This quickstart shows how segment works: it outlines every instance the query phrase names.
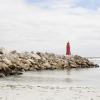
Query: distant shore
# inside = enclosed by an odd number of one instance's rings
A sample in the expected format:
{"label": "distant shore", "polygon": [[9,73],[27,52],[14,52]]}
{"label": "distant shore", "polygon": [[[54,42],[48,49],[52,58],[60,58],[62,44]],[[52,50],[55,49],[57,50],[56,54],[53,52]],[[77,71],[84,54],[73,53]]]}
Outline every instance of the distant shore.
{"label": "distant shore", "polygon": [[22,74],[23,71],[29,71],[46,70],[62,69],[75,68],[90,68],[99,67],[99,65],[95,64],[87,59],[83,57],[76,55],[75,55],[68,57],[64,55],[56,55],[52,53],[43,53],[39,52],[35,53],[33,52],[26,52],[20,53],[15,50],[14,51],[6,52],[8,51],[4,48],[0,48],[0,77],[3,77],[11,75],[17,75]]}

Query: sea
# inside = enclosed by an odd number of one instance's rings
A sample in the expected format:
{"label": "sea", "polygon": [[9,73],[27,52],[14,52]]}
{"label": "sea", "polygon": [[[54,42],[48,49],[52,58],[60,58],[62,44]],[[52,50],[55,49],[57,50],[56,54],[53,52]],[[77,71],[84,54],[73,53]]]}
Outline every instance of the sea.
{"label": "sea", "polygon": [[[24,72],[23,75],[13,76],[6,77],[4,78],[0,78],[0,100],[100,100],[100,68],[87,68],[85,69],[77,69],[59,70],[54,70],[40,71],[28,72]],[[89,59],[92,61],[100,65],[100,59]]]}

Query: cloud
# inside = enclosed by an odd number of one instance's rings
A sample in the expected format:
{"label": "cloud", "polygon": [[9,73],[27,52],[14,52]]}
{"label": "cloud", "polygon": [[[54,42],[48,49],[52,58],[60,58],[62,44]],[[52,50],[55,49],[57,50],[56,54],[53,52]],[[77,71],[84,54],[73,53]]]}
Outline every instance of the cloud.
{"label": "cloud", "polygon": [[[10,49],[29,50],[42,51],[46,51],[65,54],[65,46],[68,39],[71,43],[72,47],[72,51],[75,55],[77,53],[81,55],[87,56],[92,55],[92,54],[96,49],[97,53],[93,55],[99,54],[99,49],[97,52],[97,46],[100,50],[99,45],[100,47],[99,41],[100,25],[99,27],[100,19],[99,8],[95,12],[91,10],[86,7],[80,6],[77,5],[80,5],[76,2],[72,1],[74,0],[40,0],[42,1],[36,0],[27,2],[24,0],[1,0],[0,3],[0,7],[3,9],[0,9],[0,42],[1,46],[4,46]],[[88,51],[85,50],[87,47]],[[48,8],[45,7],[47,6]]]}
{"label": "cloud", "polygon": [[72,8],[80,7],[85,8],[89,10],[97,10],[100,6],[100,1],[98,0],[26,0],[27,2],[32,4],[35,5],[39,6],[43,8],[66,8],[71,7],[69,8],[74,7]]}
{"label": "cloud", "polygon": [[96,11],[94,10],[98,10],[99,7],[100,9],[100,1],[98,0],[75,0],[74,3],[77,8],[77,6],[85,8],[92,10]]}

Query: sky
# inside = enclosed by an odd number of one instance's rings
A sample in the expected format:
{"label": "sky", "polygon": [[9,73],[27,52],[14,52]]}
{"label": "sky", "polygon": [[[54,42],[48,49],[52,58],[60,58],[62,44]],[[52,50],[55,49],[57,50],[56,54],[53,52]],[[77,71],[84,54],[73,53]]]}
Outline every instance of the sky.
{"label": "sky", "polygon": [[100,56],[100,0],[0,0],[0,47],[4,47],[11,50],[28,51],[52,52],[58,54],[65,54],[65,50],[66,44],[69,41],[71,45],[71,51],[73,55],[77,54],[83,56]]}

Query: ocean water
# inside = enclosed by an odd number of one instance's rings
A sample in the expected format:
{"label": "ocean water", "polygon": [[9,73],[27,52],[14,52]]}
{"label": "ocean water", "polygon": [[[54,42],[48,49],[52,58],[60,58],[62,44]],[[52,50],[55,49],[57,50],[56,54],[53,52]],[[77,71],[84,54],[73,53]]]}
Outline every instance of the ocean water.
{"label": "ocean water", "polygon": [[[0,79],[0,100],[100,100],[100,68],[91,68],[87,69],[81,69],[63,70],[45,71],[30,72],[26,72],[22,75],[18,76],[14,76],[3,78]],[[92,61],[96,62],[96,63],[100,64],[100,60],[93,59]]]}

